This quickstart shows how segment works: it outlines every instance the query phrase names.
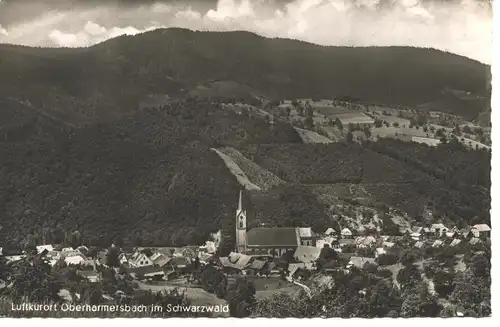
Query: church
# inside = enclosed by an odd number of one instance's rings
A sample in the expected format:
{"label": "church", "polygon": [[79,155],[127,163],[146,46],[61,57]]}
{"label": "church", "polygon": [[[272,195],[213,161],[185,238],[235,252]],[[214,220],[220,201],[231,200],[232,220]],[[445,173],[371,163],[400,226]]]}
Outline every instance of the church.
{"label": "church", "polygon": [[240,190],[238,205],[236,212],[236,237],[235,252],[251,255],[253,254],[257,255],[268,254],[274,256],[280,256],[290,250],[293,251],[299,246],[315,246],[312,231],[310,227],[260,227],[252,228],[247,231],[247,213],[242,204],[242,191]]}

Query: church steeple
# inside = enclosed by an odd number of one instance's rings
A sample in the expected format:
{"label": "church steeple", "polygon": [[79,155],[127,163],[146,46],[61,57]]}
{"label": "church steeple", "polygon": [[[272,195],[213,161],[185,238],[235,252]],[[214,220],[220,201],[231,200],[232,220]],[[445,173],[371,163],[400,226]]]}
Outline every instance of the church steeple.
{"label": "church steeple", "polygon": [[238,207],[236,213],[236,241],[235,248],[236,252],[242,253],[246,252],[246,221],[247,217],[246,210],[243,209],[243,205],[242,201],[243,193],[241,188],[239,194]]}
{"label": "church steeple", "polygon": [[239,200],[238,205],[237,214],[243,210],[242,201],[242,191],[240,188],[239,196]]}

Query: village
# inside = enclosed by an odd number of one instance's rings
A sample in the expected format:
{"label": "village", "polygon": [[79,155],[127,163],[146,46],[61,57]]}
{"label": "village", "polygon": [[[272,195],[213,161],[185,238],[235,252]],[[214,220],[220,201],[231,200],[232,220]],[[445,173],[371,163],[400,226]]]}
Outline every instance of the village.
{"label": "village", "polygon": [[[347,227],[339,230],[332,228],[317,233],[308,227],[258,227],[247,230],[246,221],[246,210],[242,207],[241,192],[236,213],[236,242],[234,251],[225,256],[218,254],[223,232],[212,233],[204,245],[177,247],[149,247],[123,248],[113,245],[106,250],[82,245],[75,248],[52,244],[38,245],[33,256],[26,253],[3,256],[9,266],[25,260],[39,260],[52,267],[74,267],[78,276],[90,283],[100,283],[106,270],[113,269],[116,276],[134,283],[139,290],[163,291],[177,287],[189,290],[199,288],[199,271],[210,266],[229,279],[244,278],[260,281],[257,296],[265,297],[277,292],[282,288],[287,291],[300,289],[310,292],[311,280],[340,271],[347,274],[354,269],[374,271],[385,271],[396,283],[399,270],[403,267],[401,262],[406,253],[412,252],[420,259],[419,263],[425,276],[426,264],[432,266],[433,258],[439,253],[451,253],[457,269],[465,269],[462,259],[466,251],[475,252],[490,240],[491,228],[485,224],[479,224],[462,229],[437,223],[429,226],[415,226],[401,231],[400,235],[381,235],[377,233],[360,233]],[[112,294],[102,294],[102,300],[111,301],[128,295],[119,290]],[[74,301],[67,290],[61,290],[60,296],[68,301]],[[9,288],[9,280],[0,281],[0,289]],[[205,297],[205,304],[216,298]]]}

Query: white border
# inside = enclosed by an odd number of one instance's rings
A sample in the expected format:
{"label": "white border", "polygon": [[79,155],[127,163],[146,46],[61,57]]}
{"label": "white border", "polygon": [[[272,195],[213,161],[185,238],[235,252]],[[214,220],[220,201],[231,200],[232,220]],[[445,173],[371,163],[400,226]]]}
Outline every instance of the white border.
{"label": "white border", "polygon": [[[225,318],[174,318],[162,319],[140,318],[126,318],[104,319],[95,318],[89,319],[72,319],[68,318],[56,319],[33,318],[27,319],[0,318],[0,326],[9,326],[68,327],[73,327],[108,327],[112,326],[129,327],[135,327],[139,324],[145,324],[149,327],[164,327],[164,325],[194,327],[202,326],[233,327],[231,326],[246,327],[287,325],[287,327],[298,326],[304,327],[304,324],[312,324],[316,327],[338,325],[358,327],[364,324],[369,324],[373,327],[387,327],[394,326],[401,327],[402,323],[406,327],[422,327],[422,323],[428,323],[443,326],[451,326],[455,327],[464,326],[469,327],[476,323],[490,325],[497,321],[500,316],[497,312],[500,308],[496,286],[500,284],[496,276],[492,279],[492,298],[491,305],[494,317],[488,318],[429,318],[395,319],[387,318],[365,319],[358,318],[354,319],[342,319],[338,318],[326,319],[317,318],[308,320],[288,318],[284,319],[271,319],[259,318],[247,319]],[[500,244],[499,236],[495,235],[500,233],[500,225],[497,226],[494,216],[496,212],[495,200],[499,200],[499,184],[494,182],[500,179],[498,170],[494,169],[496,163],[500,164],[500,153],[494,150],[493,144],[500,143],[500,133],[495,122],[500,122],[500,112],[493,109],[491,119],[492,123],[492,185],[491,189],[492,203],[491,217],[492,229],[492,277],[499,270],[496,265],[497,259],[496,244]],[[500,60],[496,58],[495,54],[500,55],[500,37],[496,37],[500,30],[500,5],[499,1],[493,1],[494,15],[492,81],[493,85],[492,108],[497,108],[500,103],[500,93],[494,86],[500,82],[500,68],[497,64]]]}

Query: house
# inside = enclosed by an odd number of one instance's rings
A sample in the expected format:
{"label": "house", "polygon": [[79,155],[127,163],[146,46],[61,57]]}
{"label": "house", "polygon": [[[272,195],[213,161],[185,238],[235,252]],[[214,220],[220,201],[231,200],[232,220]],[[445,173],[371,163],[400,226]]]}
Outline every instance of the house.
{"label": "house", "polygon": [[316,240],[316,247],[321,248],[323,248],[327,243],[330,247],[334,247],[332,246],[337,243],[337,239],[333,237],[329,236],[327,236],[322,239]]}
{"label": "house", "polygon": [[200,261],[200,263],[207,263],[211,260],[210,259],[214,257],[213,254],[208,253],[204,252],[199,252],[198,254],[198,258]]}
{"label": "house", "polygon": [[173,254],[174,257],[184,257],[186,258],[193,259],[197,257],[197,254],[199,250],[199,247],[184,246],[186,247],[178,248],[176,249]]}
{"label": "house", "polygon": [[459,233],[462,238],[468,238],[472,237],[472,234],[470,233],[471,229],[471,227],[468,227],[461,229]]}
{"label": "house", "polygon": [[64,253],[65,252],[70,252],[75,250],[71,247],[68,247],[64,248],[60,251]]}
{"label": "house", "polygon": [[347,228],[345,228],[341,230],[341,238],[346,239],[352,238],[353,236],[352,232]]}
{"label": "house", "polygon": [[231,261],[230,257],[219,257],[219,262],[222,267],[227,270],[234,271],[238,271],[240,272],[246,268],[247,268],[247,262],[244,261],[246,260],[242,260],[239,264],[238,261],[235,257],[233,257],[233,261]]}
{"label": "house", "polygon": [[73,297],[71,295],[70,291],[66,289],[60,289],[58,293],[57,294],[61,300],[63,300],[65,302],[73,302]]}
{"label": "house", "polygon": [[419,249],[423,247],[424,246],[424,242],[420,241],[417,241],[414,245],[414,247],[419,248]]}
{"label": "house", "polygon": [[11,263],[19,261],[25,258],[27,256],[25,255],[13,255],[9,256],[5,256],[4,258],[6,259],[7,263]]}
{"label": "house", "polygon": [[68,250],[60,253],[60,257],[64,259],[68,257],[78,256],[82,256],[80,257],[85,258],[83,254],[78,250]]}
{"label": "house", "polygon": [[88,266],[93,267],[94,271],[96,268],[96,264],[94,259],[87,259],[89,258],[86,259],[80,263],[81,268],[82,267],[84,267]]}
{"label": "house", "polygon": [[37,253],[39,254],[43,252],[45,249],[48,252],[55,250],[54,249],[52,245],[39,245],[41,246],[36,246]]}
{"label": "house", "polygon": [[348,245],[355,245],[355,240],[350,238],[346,238],[348,239],[341,239],[339,240],[339,244],[340,248],[342,248]]}
{"label": "house", "polygon": [[458,231],[452,231],[454,230],[450,231],[449,231],[445,233],[445,236],[448,238],[454,238],[459,236],[460,235],[456,232]]}
{"label": "house", "polygon": [[79,247],[78,245],[77,250],[84,254],[86,254],[89,250],[89,248],[87,246],[83,245],[80,246]]}
{"label": "house", "polygon": [[166,265],[166,264],[170,262],[171,258],[166,257],[164,254],[159,254],[158,256],[154,256],[154,260],[152,255],[152,257],[150,257],[150,259],[155,266],[162,267]]}
{"label": "house", "polygon": [[478,238],[474,237],[472,237],[469,242],[469,244],[474,245],[479,243],[482,241]]}
{"label": "house", "polygon": [[387,253],[385,249],[382,247],[380,247],[375,249],[374,257],[377,258],[381,255],[385,254]]}
{"label": "house", "polygon": [[82,255],[74,255],[70,256],[66,256],[64,259],[64,261],[68,266],[73,265],[78,265],[84,262],[85,260]]}
{"label": "house", "polygon": [[372,258],[362,257],[352,256],[347,266],[347,268],[353,267],[354,266],[358,268],[359,269],[363,269],[368,264],[372,264],[377,265],[376,261]]}
{"label": "house", "polygon": [[90,282],[93,283],[99,282],[101,279],[101,274],[95,271],[82,270],[78,270],[77,273],[77,274],[86,279]]}
{"label": "house", "polygon": [[356,238],[355,242],[358,248],[364,248],[369,247],[377,242],[375,238],[372,236],[361,236]]}
{"label": "house", "polygon": [[336,231],[332,228],[328,228],[325,232],[324,235],[327,236],[334,236],[336,235]]}
{"label": "house", "polygon": [[189,264],[191,263],[190,258],[181,256],[177,256],[170,258],[170,259],[166,265],[167,265],[177,270],[182,270],[188,267]]}
{"label": "house", "polygon": [[52,250],[54,251],[49,251],[45,256],[50,259],[54,260],[58,260],[60,257],[60,252],[58,251]]}
{"label": "house", "polygon": [[206,240],[205,245],[199,247],[200,252],[205,252],[210,254],[214,254],[217,250],[217,246],[216,248],[215,242],[211,241],[207,241]]}
{"label": "house", "polygon": [[129,258],[128,262],[131,268],[132,267],[141,267],[152,266],[153,262],[146,256],[146,254],[140,252],[136,252]]}
{"label": "house", "polygon": [[128,259],[129,255],[125,253],[120,253],[119,257],[119,261],[121,265],[124,264],[128,264]]}
{"label": "house", "polygon": [[307,263],[317,261],[321,253],[321,248],[309,246],[298,246],[294,253],[294,259],[300,262]]}
{"label": "house", "polygon": [[411,228],[411,233],[416,233],[421,234],[423,231],[423,227],[417,226],[415,226]]}
{"label": "house", "polygon": [[453,247],[461,243],[461,240],[456,238],[456,239],[453,240],[450,244],[451,247]]}
{"label": "house", "polygon": [[3,247],[0,247],[0,256],[4,255],[3,254]]}
{"label": "house", "polygon": [[245,269],[250,263],[252,259],[252,257],[248,255],[238,253],[234,252],[231,252],[228,257],[229,261],[241,269]]}
{"label": "house", "polygon": [[410,236],[412,239],[417,241],[420,240],[421,236],[421,233],[416,232],[412,232],[410,235]]}
{"label": "house", "polygon": [[142,266],[140,267],[135,267],[129,268],[127,269],[127,273],[134,278],[141,279],[162,279],[165,275],[165,273],[163,269],[158,267],[152,266]]}
{"label": "house", "polygon": [[306,246],[313,246],[314,241],[313,237],[313,233],[311,228],[309,227],[299,227],[298,230],[300,241],[301,245]]}
{"label": "house", "polygon": [[432,245],[433,248],[435,248],[439,247],[443,245],[443,241],[439,240],[435,240],[433,244]]}
{"label": "house", "polygon": [[158,252],[156,252],[152,254],[149,258],[150,260],[154,262],[154,260],[162,255],[162,253]]}
{"label": "house", "polygon": [[491,228],[486,224],[476,224],[471,228],[470,232],[472,235],[472,237],[482,238],[484,238],[482,239],[491,237]]}
{"label": "house", "polygon": [[250,266],[249,269],[255,272],[256,274],[267,273],[268,271],[268,262],[263,260],[253,260],[253,261]]}
{"label": "house", "polygon": [[438,237],[442,237],[445,233],[449,231],[450,230],[441,223],[438,224],[433,224],[430,228],[430,232],[433,233],[434,236]]}

